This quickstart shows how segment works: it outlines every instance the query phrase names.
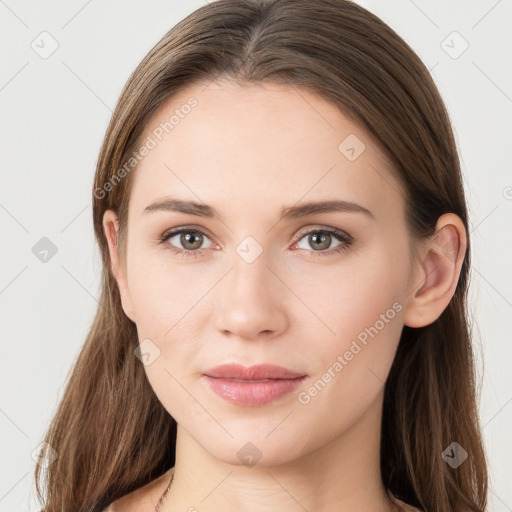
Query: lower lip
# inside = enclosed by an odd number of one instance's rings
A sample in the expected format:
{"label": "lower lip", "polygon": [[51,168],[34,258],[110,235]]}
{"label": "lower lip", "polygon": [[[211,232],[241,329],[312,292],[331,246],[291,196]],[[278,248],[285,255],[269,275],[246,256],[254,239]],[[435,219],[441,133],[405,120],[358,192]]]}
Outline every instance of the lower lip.
{"label": "lower lip", "polygon": [[239,381],[220,378],[215,378],[204,375],[211,389],[220,396],[229,402],[249,407],[256,407],[264,405],[273,401],[284,395],[289,393],[296,389],[308,376],[294,379],[274,379],[263,382]]}

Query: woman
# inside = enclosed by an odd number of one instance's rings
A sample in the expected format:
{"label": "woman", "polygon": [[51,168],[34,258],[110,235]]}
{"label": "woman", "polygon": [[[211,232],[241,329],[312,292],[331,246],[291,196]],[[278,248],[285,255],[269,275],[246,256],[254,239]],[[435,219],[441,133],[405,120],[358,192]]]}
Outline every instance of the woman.
{"label": "woman", "polygon": [[[477,412],[471,343],[465,309],[470,264],[468,218],[457,151],[446,109],[428,71],[408,45],[381,20],[363,8],[346,0],[218,0],[199,9],[175,26],[144,58],[124,87],[99,155],[93,193],[94,225],[104,264],[100,307],[45,440],[59,455],[48,467],[44,487],[45,511],[261,510],[358,511],[368,510],[483,511],[487,501],[487,470]],[[44,479],[41,468],[36,469],[36,482]]]}

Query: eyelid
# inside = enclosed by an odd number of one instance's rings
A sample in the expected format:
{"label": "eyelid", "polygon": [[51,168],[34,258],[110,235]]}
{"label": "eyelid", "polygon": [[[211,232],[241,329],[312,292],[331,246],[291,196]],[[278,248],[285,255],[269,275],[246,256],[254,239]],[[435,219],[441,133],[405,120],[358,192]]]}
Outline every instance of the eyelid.
{"label": "eyelid", "polygon": [[300,240],[303,236],[308,234],[312,232],[325,232],[337,234],[344,237],[348,241],[353,242],[353,237],[346,232],[342,230],[337,228],[320,225],[310,225],[300,230],[296,237],[296,242]]}

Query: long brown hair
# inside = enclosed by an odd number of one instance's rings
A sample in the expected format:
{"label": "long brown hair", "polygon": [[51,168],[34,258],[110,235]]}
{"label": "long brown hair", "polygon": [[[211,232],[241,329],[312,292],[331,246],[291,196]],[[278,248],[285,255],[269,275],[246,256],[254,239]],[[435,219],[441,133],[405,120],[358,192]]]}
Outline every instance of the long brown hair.
{"label": "long brown hair", "polygon": [[[199,8],[172,28],[144,58],[125,85],[110,121],[98,159],[92,196],[94,229],[103,260],[101,294],[94,322],[68,379],[64,394],[47,432],[40,461],[49,460],[52,448],[59,456],[45,469],[37,464],[35,478],[38,498],[44,500],[44,512],[98,511],[120,497],[152,481],[175,464],[176,423],[160,403],[149,384],[142,364],[134,354],[139,342],[135,325],[123,312],[102,225],[104,210],[113,208],[120,221],[119,244],[122,258],[125,248],[127,213],[133,170],[125,165],[139,145],[150,116],[169,98],[191,84],[223,77],[255,83],[272,82],[304,88],[325,98],[368,130],[393,162],[393,171],[406,192],[407,226],[414,241],[433,235],[438,217],[451,211],[460,217],[467,231],[467,248],[455,294],[437,321],[420,329],[404,326],[392,369],[386,382],[382,420],[381,469],[383,483],[406,501],[429,512],[482,511],[486,508],[488,475],[478,416],[474,361],[467,309],[467,291],[470,262],[468,218],[459,161],[448,113],[428,70],[409,46],[381,19],[349,0],[219,0]],[[456,469],[446,463],[441,453],[455,440],[469,455]]]}

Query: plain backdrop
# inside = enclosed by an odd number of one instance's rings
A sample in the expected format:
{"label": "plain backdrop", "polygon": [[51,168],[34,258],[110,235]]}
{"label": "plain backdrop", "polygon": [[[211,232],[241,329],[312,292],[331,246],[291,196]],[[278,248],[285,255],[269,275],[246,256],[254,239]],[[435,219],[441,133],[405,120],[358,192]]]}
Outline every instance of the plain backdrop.
{"label": "plain backdrop", "polygon": [[[128,76],[153,45],[175,24],[205,1],[103,1],[95,0],[41,1],[0,0],[1,63],[0,68],[1,130],[0,144],[1,172],[0,205],[1,246],[0,269],[1,351],[0,368],[0,512],[39,510],[34,498],[32,454],[40,442],[63,392],[63,384],[83,342],[96,310],[101,266],[92,226],[91,191],[96,159],[113,108]],[[370,0],[359,2],[394,28],[414,49],[432,73],[450,112],[462,161],[465,187],[469,204],[472,247],[471,308],[475,326],[475,348],[481,385],[480,411],[491,470],[490,512],[512,511],[511,463],[512,389],[511,361],[512,351],[512,258],[511,227],[512,199],[511,146],[512,82],[510,60],[512,53],[512,1],[502,0],[459,1],[405,0]],[[38,251],[42,246],[49,250],[47,261],[41,261]]]}

